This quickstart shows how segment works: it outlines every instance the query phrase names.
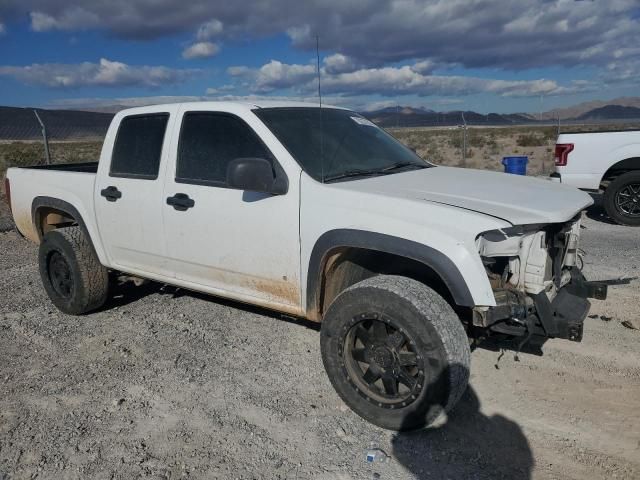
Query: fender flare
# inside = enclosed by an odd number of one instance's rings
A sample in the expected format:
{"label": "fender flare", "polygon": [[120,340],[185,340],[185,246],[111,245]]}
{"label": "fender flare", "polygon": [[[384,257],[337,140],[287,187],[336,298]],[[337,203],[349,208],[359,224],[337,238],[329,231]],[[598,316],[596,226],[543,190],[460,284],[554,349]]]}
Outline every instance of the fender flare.
{"label": "fender flare", "polygon": [[367,249],[396,255],[418,261],[431,269],[440,276],[451,293],[456,304],[460,306],[473,307],[475,303],[464,278],[452,260],[438,250],[423,244],[402,238],[379,233],[352,229],[337,229],[326,232],[318,238],[314,246],[310,257],[307,278],[306,304],[307,313],[318,312],[319,308],[319,289],[324,263],[329,253],[338,248],[349,247]]}
{"label": "fender flare", "polygon": [[[640,166],[640,155],[636,154],[636,155],[629,156],[620,158],[616,157],[613,161],[609,161],[606,169],[601,175],[600,183],[602,182],[607,174],[611,169],[617,165],[622,164],[629,163],[638,163]],[[637,170],[639,167],[631,167],[630,170]],[[621,166],[621,170],[625,168],[624,166]]]}
{"label": "fender flare", "polygon": [[93,240],[79,211],[71,204],[65,201],[53,197],[43,196],[38,196],[33,199],[31,210],[31,216],[34,228],[37,233],[40,242],[42,239],[43,233],[40,227],[41,221],[39,210],[42,208],[54,208],[63,212],[75,220],[83,231],[87,238],[94,252],[97,255]]}

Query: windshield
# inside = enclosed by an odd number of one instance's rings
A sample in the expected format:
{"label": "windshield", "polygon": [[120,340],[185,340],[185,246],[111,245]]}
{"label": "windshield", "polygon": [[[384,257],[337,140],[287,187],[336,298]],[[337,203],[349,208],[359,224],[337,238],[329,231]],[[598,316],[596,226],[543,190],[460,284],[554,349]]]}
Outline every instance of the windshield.
{"label": "windshield", "polygon": [[295,107],[293,108],[273,108],[257,109],[253,111],[274,134],[307,173],[315,179],[322,182],[339,181],[395,173],[408,170],[426,168],[431,166],[386,132],[355,112],[337,109],[308,107]]}

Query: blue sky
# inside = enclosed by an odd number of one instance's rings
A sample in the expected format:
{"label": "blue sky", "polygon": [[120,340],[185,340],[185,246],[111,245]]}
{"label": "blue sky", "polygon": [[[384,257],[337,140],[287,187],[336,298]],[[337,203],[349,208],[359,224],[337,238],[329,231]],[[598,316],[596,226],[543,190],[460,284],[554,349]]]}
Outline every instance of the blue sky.
{"label": "blue sky", "polygon": [[250,0],[235,3],[198,0],[188,2],[129,0],[71,2],[67,0],[8,0],[0,3],[0,105],[89,108],[113,105],[135,105],[184,99],[274,97],[310,99],[316,96],[315,39],[319,34],[323,90],[327,101],[360,109],[397,105],[421,106],[438,110],[470,109],[482,112],[537,112],[590,100],[638,95],[640,64],[640,12],[637,0],[582,1],[574,0],[442,0],[425,1],[399,0],[322,1]]}

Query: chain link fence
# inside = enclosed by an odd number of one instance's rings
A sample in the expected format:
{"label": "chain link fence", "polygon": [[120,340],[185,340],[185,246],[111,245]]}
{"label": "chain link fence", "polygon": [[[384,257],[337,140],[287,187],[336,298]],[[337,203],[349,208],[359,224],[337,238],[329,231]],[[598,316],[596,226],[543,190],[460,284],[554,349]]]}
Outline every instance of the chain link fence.
{"label": "chain link fence", "polygon": [[0,175],[4,176],[6,169],[15,166],[40,165],[48,163],[61,163],[91,161],[97,160],[103,139],[113,115],[105,113],[7,108],[0,108]]}
{"label": "chain link fence", "polygon": [[99,158],[102,142],[113,115],[104,113],[47,110],[0,107],[0,233],[14,227],[5,197],[4,177],[8,168],[16,166],[42,165],[49,163],[61,163],[95,161]]}

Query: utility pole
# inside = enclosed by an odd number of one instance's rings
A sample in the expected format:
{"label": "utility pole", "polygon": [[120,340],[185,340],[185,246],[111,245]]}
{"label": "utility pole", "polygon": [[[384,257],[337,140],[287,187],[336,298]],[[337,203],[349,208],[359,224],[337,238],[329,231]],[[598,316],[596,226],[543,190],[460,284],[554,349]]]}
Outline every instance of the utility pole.
{"label": "utility pole", "polygon": [[41,127],[42,134],[44,143],[45,155],[46,164],[49,165],[51,164],[51,160],[48,141],[47,133],[45,124],[42,121],[36,109],[33,110],[33,111]]}

